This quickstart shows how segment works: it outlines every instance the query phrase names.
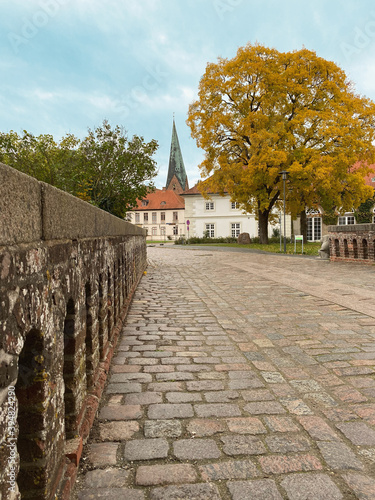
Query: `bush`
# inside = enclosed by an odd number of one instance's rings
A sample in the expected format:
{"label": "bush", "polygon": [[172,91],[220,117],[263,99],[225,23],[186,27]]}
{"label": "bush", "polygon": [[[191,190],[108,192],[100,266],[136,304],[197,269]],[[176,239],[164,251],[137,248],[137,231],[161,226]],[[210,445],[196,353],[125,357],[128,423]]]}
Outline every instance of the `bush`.
{"label": "bush", "polygon": [[179,238],[175,240],[175,244],[180,245],[185,243],[188,244],[202,244],[223,243],[236,243],[238,238],[228,237],[211,238],[207,237],[190,237],[189,239],[183,238]]}
{"label": "bush", "polygon": [[[185,237],[180,237],[174,242],[176,245],[189,244],[199,244],[232,243],[237,243],[237,238],[229,237],[208,238],[210,237],[191,237],[188,239]],[[269,244],[280,243],[280,238],[278,237],[269,237]],[[251,237],[251,243],[256,244],[260,244],[260,240],[259,237]],[[288,237],[288,242],[290,239]]]}
{"label": "bush", "polygon": [[[279,243],[280,241],[280,235],[276,236],[278,237],[273,236],[269,238],[269,243],[275,244],[273,243]],[[291,238],[289,237],[288,236],[287,241],[291,241]],[[294,243],[294,238],[293,241]]]}
{"label": "bush", "polygon": [[[268,239],[268,243],[270,244],[279,243],[280,241],[280,237],[269,237]],[[258,237],[251,237],[251,243],[258,244],[260,244],[260,238]]]}

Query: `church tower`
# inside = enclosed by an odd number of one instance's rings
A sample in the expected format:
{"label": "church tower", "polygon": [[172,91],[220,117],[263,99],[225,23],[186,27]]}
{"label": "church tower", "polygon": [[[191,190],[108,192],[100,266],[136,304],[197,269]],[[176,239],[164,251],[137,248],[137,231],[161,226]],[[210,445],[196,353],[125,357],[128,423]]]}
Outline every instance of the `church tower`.
{"label": "church tower", "polygon": [[189,189],[188,181],[186,172],[180,147],[177,133],[174,118],[173,120],[173,124],[171,145],[169,163],[168,173],[166,186],[165,190],[172,190],[179,194],[188,189]]}

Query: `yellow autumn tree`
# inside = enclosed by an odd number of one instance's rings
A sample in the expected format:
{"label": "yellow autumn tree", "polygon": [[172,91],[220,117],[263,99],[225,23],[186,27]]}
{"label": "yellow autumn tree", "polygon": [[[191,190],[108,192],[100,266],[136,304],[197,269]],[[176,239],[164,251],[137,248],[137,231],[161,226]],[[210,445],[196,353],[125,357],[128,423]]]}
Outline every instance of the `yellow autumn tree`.
{"label": "yellow autumn tree", "polygon": [[285,53],[259,45],[248,45],[238,50],[236,57],[230,60],[219,58],[217,63],[209,63],[199,85],[199,99],[190,105],[187,122],[198,145],[206,154],[200,167],[202,177],[207,179],[200,183],[203,194],[208,192],[229,193],[233,201],[237,201],[244,210],[257,214],[261,243],[268,243],[268,222],[273,209],[279,207],[282,195],[282,170],[288,171],[287,207],[294,215],[309,207],[335,208],[349,211],[371,196],[371,189],[365,185],[364,178],[375,158],[375,104],[369,99],[356,95],[343,70],[335,64],[317,56],[314,52],[305,49]]}

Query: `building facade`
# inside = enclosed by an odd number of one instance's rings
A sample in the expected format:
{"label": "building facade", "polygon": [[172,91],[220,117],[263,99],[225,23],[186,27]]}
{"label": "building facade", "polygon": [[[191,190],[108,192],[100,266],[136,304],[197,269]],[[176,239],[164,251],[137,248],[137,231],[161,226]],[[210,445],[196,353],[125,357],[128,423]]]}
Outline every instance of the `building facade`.
{"label": "building facade", "polygon": [[147,240],[160,241],[174,240],[182,236],[185,232],[185,221],[184,214],[185,208],[184,199],[174,191],[165,189],[161,190],[156,190],[148,195],[143,200],[137,200],[137,207],[127,214],[128,221],[147,230]]}
{"label": "building facade", "polygon": [[[186,236],[191,237],[201,237],[205,235],[212,238],[223,237],[232,237],[237,238],[240,233],[247,232],[253,238],[258,236],[258,223],[254,214],[244,213],[237,202],[232,202],[229,195],[221,196],[218,194],[210,194],[210,199],[205,199],[195,186],[181,195],[185,200],[185,206]],[[291,230],[290,215],[286,215],[286,235],[290,238]],[[274,228],[280,229],[280,223],[278,219],[277,222],[269,225],[268,232],[271,237]]]}

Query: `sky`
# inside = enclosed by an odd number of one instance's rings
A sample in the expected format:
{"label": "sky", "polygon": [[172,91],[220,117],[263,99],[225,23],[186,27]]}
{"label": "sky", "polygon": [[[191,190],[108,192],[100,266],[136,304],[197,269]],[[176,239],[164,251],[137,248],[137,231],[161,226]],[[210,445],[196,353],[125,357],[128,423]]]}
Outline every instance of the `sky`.
{"label": "sky", "polygon": [[159,170],[154,184],[160,189],[166,184],[173,120],[174,116],[190,188],[200,179],[199,164],[203,161],[204,152],[197,148],[186,122],[189,105],[196,100],[199,82],[208,63],[217,62],[217,57],[234,58],[238,48],[250,43],[257,43],[283,51],[299,50],[304,47],[339,65],[354,84],[358,93],[375,100],[375,4],[369,0],[86,0],[1,0],[0,8],[0,132],[25,130],[36,135],[48,133],[58,140],[68,132],[84,139],[88,129],[98,127],[106,119],[113,125],[123,126],[130,138],[134,135],[143,136],[146,141],[156,139],[160,145],[155,157]]}

